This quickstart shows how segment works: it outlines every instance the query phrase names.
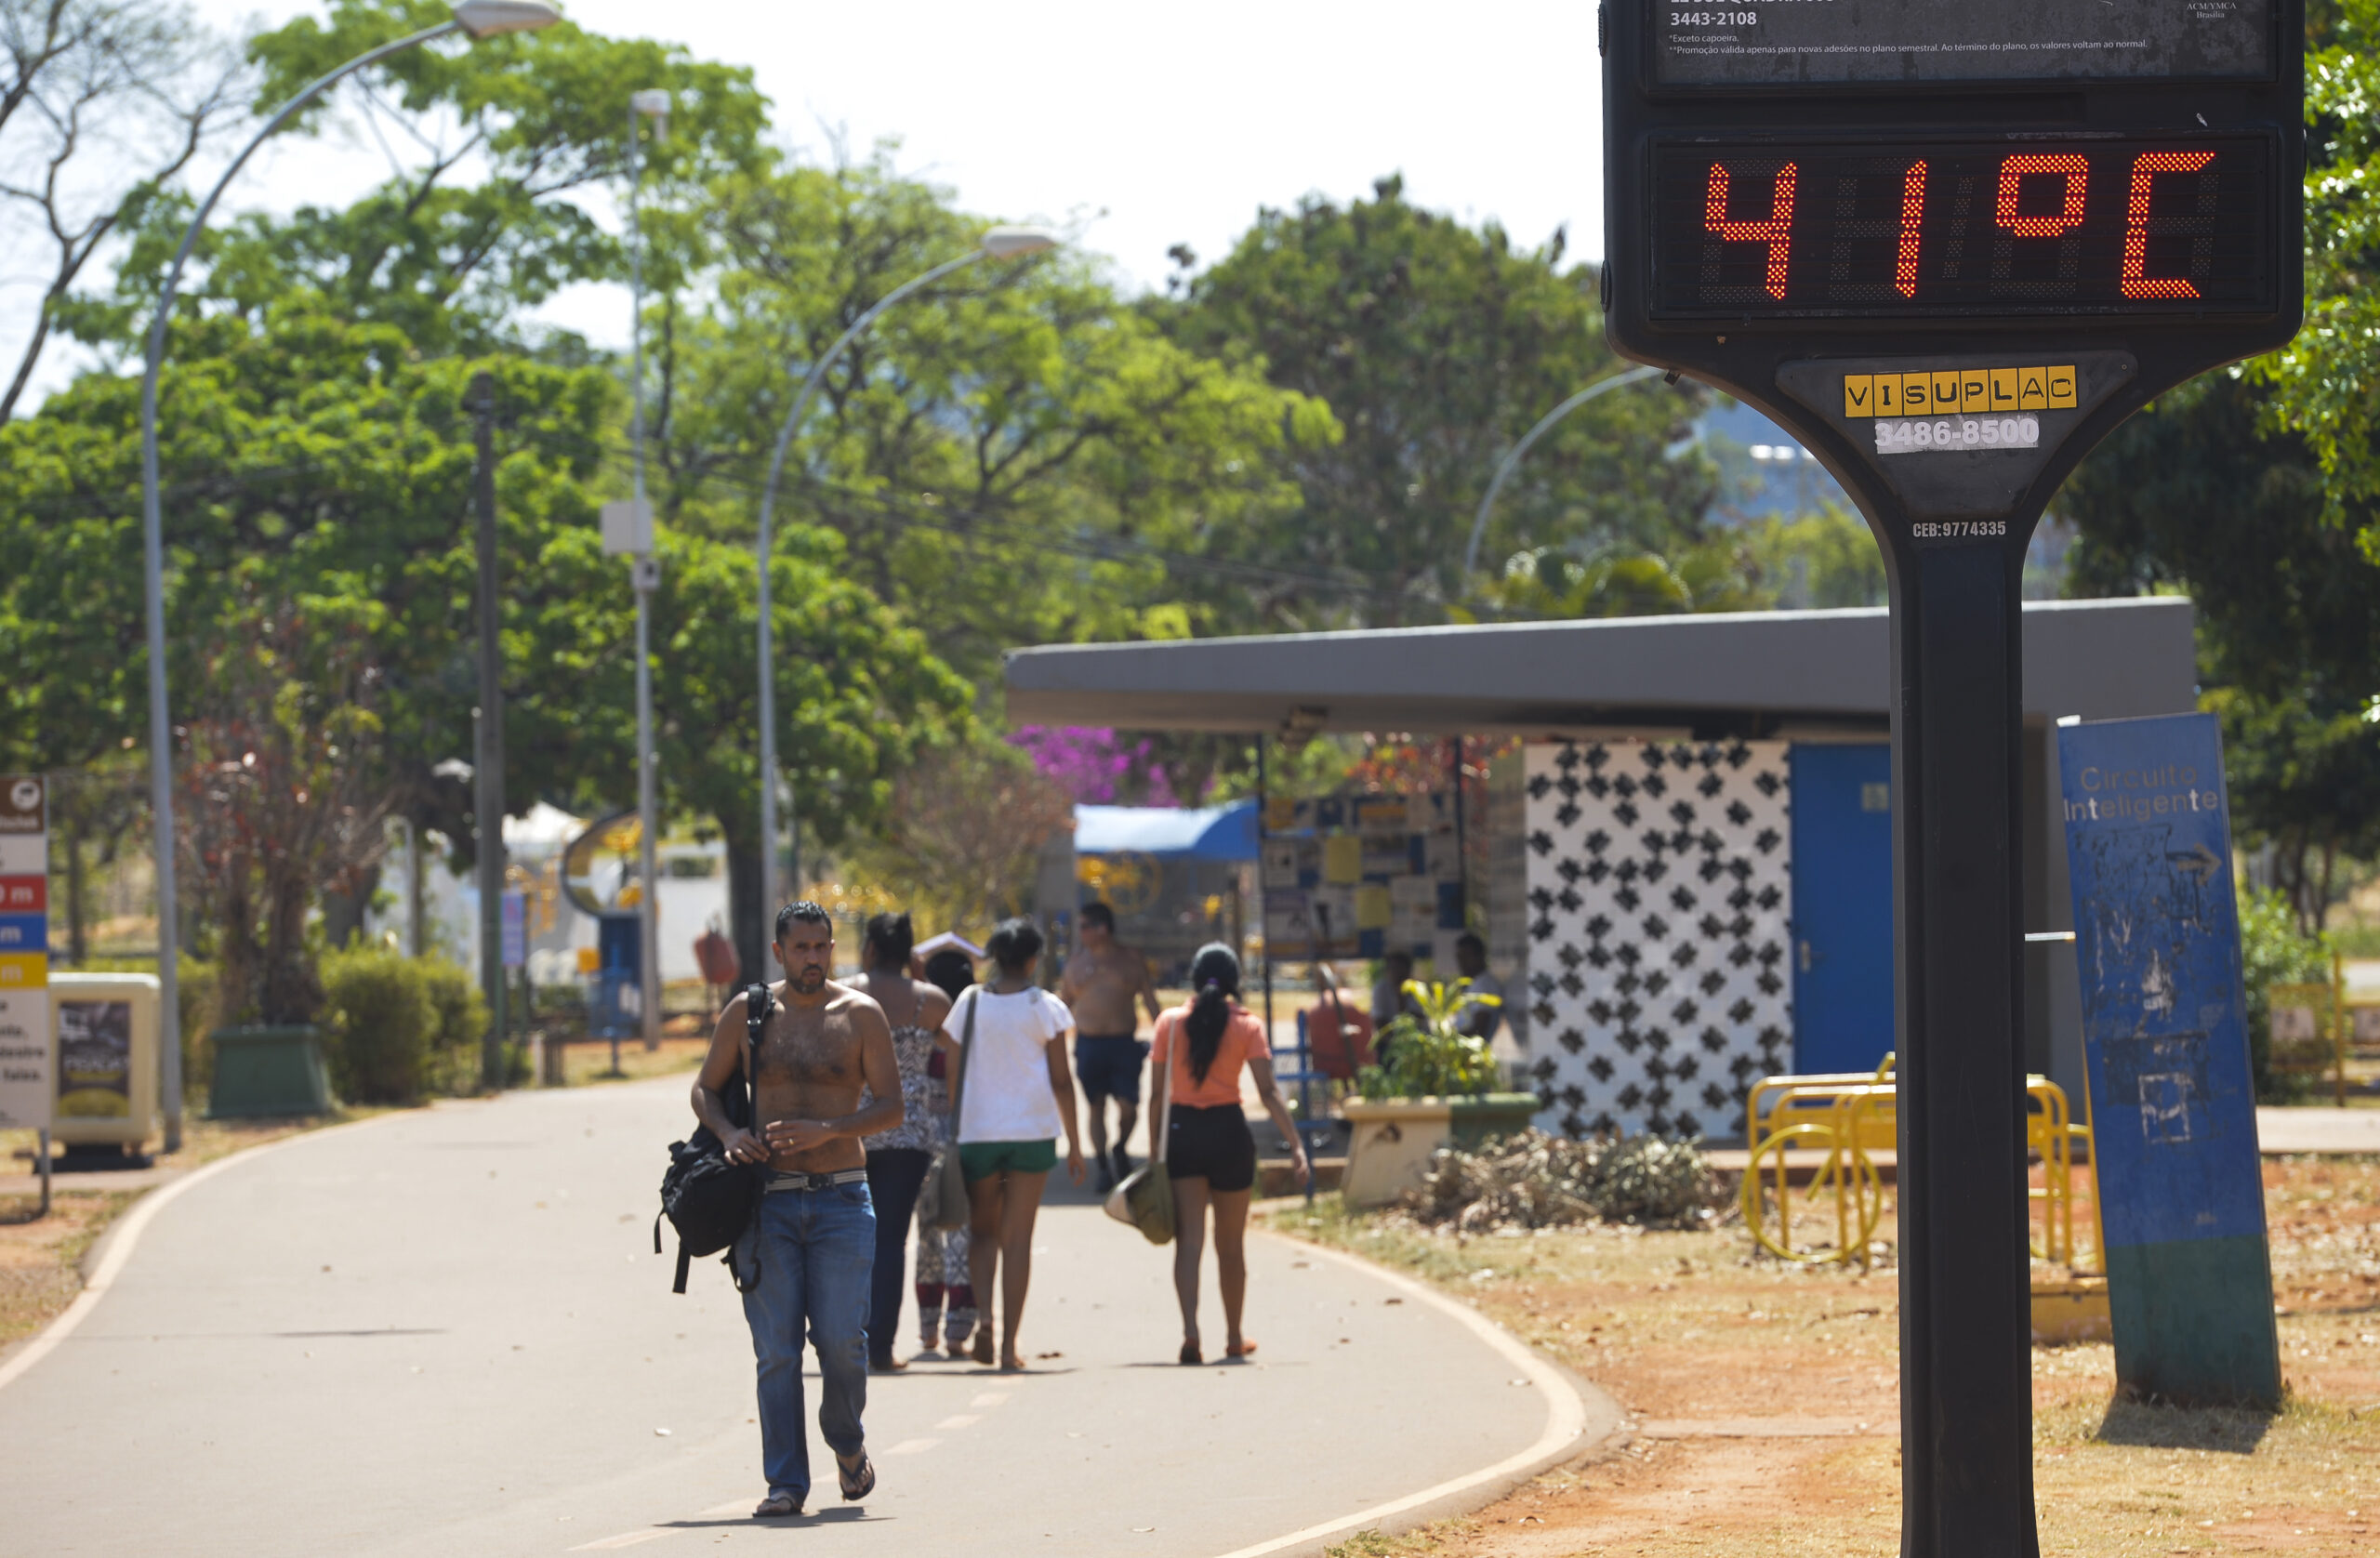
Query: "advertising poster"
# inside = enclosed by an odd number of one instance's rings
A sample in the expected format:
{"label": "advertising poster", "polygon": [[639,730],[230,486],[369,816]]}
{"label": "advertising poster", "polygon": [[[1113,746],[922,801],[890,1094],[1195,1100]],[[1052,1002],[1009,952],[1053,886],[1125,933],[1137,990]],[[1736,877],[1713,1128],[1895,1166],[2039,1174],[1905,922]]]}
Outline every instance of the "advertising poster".
{"label": "advertising poster", "polygon": [[130,1112],[133,1007],[129,1001],[64,999],[58,1004],[58,1115],[64,1119],[129,1118]]}

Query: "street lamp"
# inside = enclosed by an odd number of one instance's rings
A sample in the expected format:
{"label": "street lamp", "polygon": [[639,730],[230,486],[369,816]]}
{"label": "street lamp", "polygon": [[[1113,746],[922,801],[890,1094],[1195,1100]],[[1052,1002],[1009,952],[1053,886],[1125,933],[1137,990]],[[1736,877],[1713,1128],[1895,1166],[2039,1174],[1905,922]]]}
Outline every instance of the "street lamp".
{"label": "street lamp", "polygon": [[148,339],[140,407],[143,474],[143,526],[151,758],[161,997],[162,1085],[166,1152],[179,1149],[183,1102],[178,986],[178,937],[170,726],[163,583],[163,556],[156,410],[165,334],[180,274],[212,209],[252,153],[302,108],[345,77],[381,59],[459,32],[474,40],[544,28],[562,20],[559,11],[542,0],[461,0],[444,23],[370,49],[305,86],[278,110],[230,164],[195,212],[166,274]]}
{"label": "street lamp", "polygon": [[760,819],[764,901],[774,896],[776,760],[770,572],[774,497],[788,449],[807,405],[831,363],[892,304],[940,279],[986,257],[1005,259],[1037,254],[1058,246],[1060,238],[1044,228],[998,225],[984,233],[975,248],[898,285],[871,306],[813,363],[776,440],[760,505],[758,541],[758,653],[760,737]]}
{"label": "street lamp", "polygon": [[636,693],[641,874],[641,1029],[648,1050],[657,1049],[662,1035],[661,984],[658,966],[657,813],[650,660],[650,597],[659,579],[658,559],[653,556],[653,526],[645,482],[645,388],[641,351],[641,238],[639,200],[641,178],[640,116],[653,118],[657,139],[666,137],[672,99],[666,89],[644,89],[632,94],[628,104],[630,254],[632,270],[632,337],[634,505],[641,547],[631,565],[636,599]]}
{"label": "street lamp", "polygon": [[1503,485],[1531,444],[1573,410],[1606,392],[1663,373],[1662,368],[1639,366],[1602,379],[1571,396],[1546,415],[1508,452],[1499,466],[1476,512],[1462,567],[1467,574],[1474,571],[1490,509]]}

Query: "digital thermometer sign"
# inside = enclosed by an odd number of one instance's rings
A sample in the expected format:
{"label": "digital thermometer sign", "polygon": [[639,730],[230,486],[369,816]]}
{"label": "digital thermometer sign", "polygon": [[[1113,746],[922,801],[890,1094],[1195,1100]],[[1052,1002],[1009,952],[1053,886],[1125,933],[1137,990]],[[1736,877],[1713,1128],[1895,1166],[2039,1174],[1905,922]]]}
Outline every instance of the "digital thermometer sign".
{"label": "digital thermometer sign", "polygon": [[1774,319],[2271,314],[2277,306],[2272,142],[2267,139],[2136,139],[2106,137],[1975,141],[1659,141],[1650,149],[1652,318]]}

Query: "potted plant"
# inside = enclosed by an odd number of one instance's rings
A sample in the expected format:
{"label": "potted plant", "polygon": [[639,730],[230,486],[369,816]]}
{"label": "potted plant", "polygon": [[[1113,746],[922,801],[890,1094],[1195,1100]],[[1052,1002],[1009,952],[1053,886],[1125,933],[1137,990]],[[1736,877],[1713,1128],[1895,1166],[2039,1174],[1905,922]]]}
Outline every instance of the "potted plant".
{"label": "potted plant", "polygon": [[1467,978],[1448,984],[1409,981],[1402,987],[1412,1007],[1385,1026],[1378,1042],[1383,1063],[1365,1067],[1356,1077],[1359,1095],[1341,1106],[1352,1131],[1342,1191],[1348,1206],[1383,1206],[1421,1181],[1435,1151],[1450,1143],[1467,1145],[1523,1129],[1541,1106],[1536,1093],[1495,1091],[1501,1071],[1486,1038],[1464,1032],[1460,1018],[1470,1007],[1501,1005],[1500,997],[1472,991]]}

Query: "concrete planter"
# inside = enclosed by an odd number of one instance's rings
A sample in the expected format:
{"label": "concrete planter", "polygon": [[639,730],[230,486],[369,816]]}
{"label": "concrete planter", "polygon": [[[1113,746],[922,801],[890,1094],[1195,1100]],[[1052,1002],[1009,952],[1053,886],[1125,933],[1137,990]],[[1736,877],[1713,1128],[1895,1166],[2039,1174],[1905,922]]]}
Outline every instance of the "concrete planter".
{"label": "concrete planter", "polygon": [[1475,1097],[1443,1098],[1432,1097],[1368,1101],[1348,1098],[1340,1108],[1352,1128],[1351,1142],[1342,1189],[1347,1205],[1359,1208],[1383,1207],[1421,1182],[1433,1154],[1445,1144],[1468,1145],[1524,1129],[1542,1106],[1534,1093],[1492,1093]]}
{"label": "concrete planter", "polygon": [[208,1036],[216,1050],[207,1108],[209,1118],[270,1117],[329,1113],[332,1106],[318,1030],[311,1025],[239,1027],[217,1030]]}

